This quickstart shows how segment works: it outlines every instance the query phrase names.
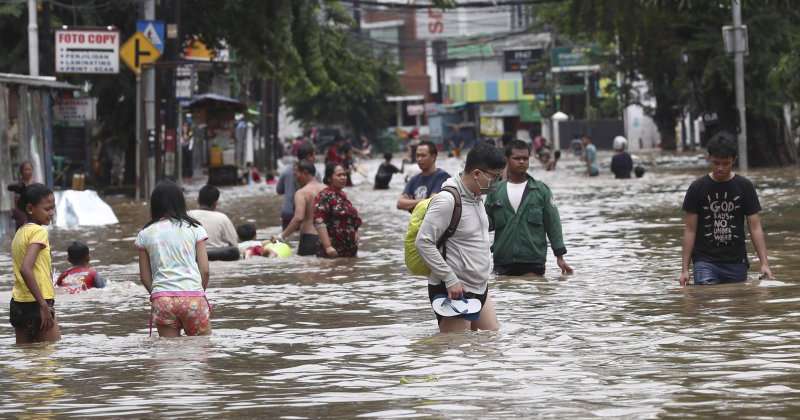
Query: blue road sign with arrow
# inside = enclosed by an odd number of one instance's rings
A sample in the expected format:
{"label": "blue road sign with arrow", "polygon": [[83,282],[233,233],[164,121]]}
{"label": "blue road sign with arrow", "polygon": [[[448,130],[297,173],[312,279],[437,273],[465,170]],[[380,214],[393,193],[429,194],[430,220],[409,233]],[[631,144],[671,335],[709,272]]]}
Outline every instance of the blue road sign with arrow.
{"label": "blue road sign with arrow", "polygon": [[137,20],[136,27],[137,31],[145,35],[158,50],[162,55],[164,50],[165,30],[165,25],[163,21],[153,20]]}

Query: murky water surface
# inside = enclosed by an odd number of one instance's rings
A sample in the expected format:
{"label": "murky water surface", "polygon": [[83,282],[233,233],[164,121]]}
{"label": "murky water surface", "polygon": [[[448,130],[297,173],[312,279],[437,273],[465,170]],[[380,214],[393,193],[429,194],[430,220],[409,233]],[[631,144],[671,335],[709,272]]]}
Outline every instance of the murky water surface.
{"label": "murky water surface", "polygon": [[[544,278],[495,278],[490,283],[502,327],[500,331],[439,336],[427,299],[426,280],[404,274],[402,243],[408,215],[393,209],[404,180],[396,176],[390,191],[375,192],[365,183],[347,191],[365,220],[359,259],[338,261],[293,257],[287,260],[252,259],[242,262],[212,262],[213,337],[163,340],[148,337],[149,302],[138,280],[132,239],[147,219],[148,207],[119,198],[109,198],[122,223],[111,227],[51,231],[56,272],[66,268],[66,245],[77,237],[92,245],[94,265],[112,282],[110,288],[57,297],[57,311],[64,337],[58,344],[21,348],[14,345],[13,331],[7,321],[11,282],[8,241],[0,255],[0,417],[100,416],[247,417],[299,418],[332,417],[394,418],[399,417],[471,418],[570,417],[796,417],[800,415],[800,234],[800,185],[797,169],[750,172],[759,189],[770,257],[777,280],[759,282],[754,271],[746,284],[680,289],[677,284],[680,265],[681,203],[685,189],[703,168],[654,168],[641,180],[615,181],[606,173],[595,180],[579,176],[575,161],[564,161],[556,174],[532,168],[533,174],[550,185],[560,208],[573,276],[559,276],[552,255]],[[279,199],[267,188],[242,187],[224,190],[222,207],[236,223],[256,222],[261,239],[277,233]],[[453,174],[462,162],[450,158],[442,164]],[[365,164],[374,175],[377,162]]]}

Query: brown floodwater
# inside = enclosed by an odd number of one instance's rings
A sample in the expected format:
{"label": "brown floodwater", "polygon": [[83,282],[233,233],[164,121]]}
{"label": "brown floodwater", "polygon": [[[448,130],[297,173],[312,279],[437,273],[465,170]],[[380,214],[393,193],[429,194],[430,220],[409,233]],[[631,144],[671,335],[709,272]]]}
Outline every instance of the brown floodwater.
{"label": "brown floodwater", "polygon": [[[753,266],[747,284],[679,288],[678,283],[682,221],[680,206],[686,187],[704,171],[701,160],[691,158],[651,160],[657,164],[641,179],[614,181],[606,168],[598,179],[581,177],[575,160],[564,160],[556,173],[544,173],[537,163],[531,173],[549,184],[559,207],[574,275],[561,277],[551,254],[545,277],[493,278],[490,283],[501,325],[501,331],[439,335],[427,299],[426,280],[404,272],[402,243],[408,215],[393,208],[404,181],[397,175],[389,191],[373,191],[366,183],[347,190],[364,220],[359,258],[335,261],[296,257],[212,263],[209,298],[214,305],[212,337],[167,339],[148,336],[149,297],[139,284],[133,238],[148,218],[147,205],[109,196],[121,224],[106,227],[50,230],[55,272],[66,269],[66,245],[77,238],[90,244],[94,266],[111,282],[109,288],[58,296],[56,307],[64,338],[56,344],[17,347],[7,318],[12,280],[8,239],[0,252],[0,343],[0,417],[226,417],[315,418],[322,417],[549,418],[764,417],[800,417],[800,234],[800,171],[793,169],[754,170],[747,174],[758,186],[774,280],[757,280],[757,260],[748,243]],[[221,207],[236,223],[255,222],[260,239],[277,233],[280,200],[269,187],[224,188]],[[448,158],[441,163],[453,174],[463,162]],[[364,165],[374,175],[377,160]],[[189,201],[196,199],[196,185],[188,193]]]}

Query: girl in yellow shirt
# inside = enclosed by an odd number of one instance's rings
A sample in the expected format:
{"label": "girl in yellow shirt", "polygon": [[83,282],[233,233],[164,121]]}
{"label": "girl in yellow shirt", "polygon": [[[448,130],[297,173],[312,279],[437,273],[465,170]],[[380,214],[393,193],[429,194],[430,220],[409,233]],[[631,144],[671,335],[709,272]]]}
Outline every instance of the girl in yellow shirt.
{"label": "girl in yellow shirt", "polygon": [[55,211],[55,204],[53,192],[44,185],[36,183],[23,188],[18,206],[25,214],[27,222],[17,230],[12,243],[12,256],[15,281],[12,291],[12,299],[10,305],[10,321],[15,330],[17,344],[24,344],[41,341],[56,341],[61,337],[54,310],[54,291],[52,277],[51,252],[47,230],[44,226],[49,225]]}

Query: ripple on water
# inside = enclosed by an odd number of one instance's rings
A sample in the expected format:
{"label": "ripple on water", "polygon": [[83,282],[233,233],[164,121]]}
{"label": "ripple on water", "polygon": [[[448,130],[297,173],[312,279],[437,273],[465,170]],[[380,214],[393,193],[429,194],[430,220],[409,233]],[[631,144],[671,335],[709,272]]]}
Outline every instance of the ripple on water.
{"label": "ripple on water", "polygon": [[[373,191],[360,175],[354,177],[358,185],[347,192],[365,219],[359,259],[332,261],[303,257],[275,260],[258,258],[237,262],[213,262],[209,300],[214,304],[212,336],[165,340],[148,336],[149,303],[140,285],[132,240],[147,218],[147,207],[121,198],[110,199],[122,224],[76,231],[51,230],[56,271],[66,268],[63,251],[70,240],[82,239],[93,243],[93,264],[111,281],[110,288],[57,297],[57,311],[65,337],[58,344],[15,347],[11,326],[0,323],[0,415],[100,417],[354,417],[377,418],[451,417],[463,418],[594,417],[629,418],[682,417],[797,417],[800,364],[795,358],[800,345],[797,280],[800,276],[795,230],[799,220],[797,170],[750,172],[760,192],[771,260],[779,278],[732,285],[682,289],[677,287],[682,223],[679,206],[686,188],[703,169],[653,169],[642,179],[615,181],[606,172],[592,180],[578,175],[581,163],[566,157],[557,173],[532,172],[550,186],[561,214],[573,277],[559,275],[551,255],[545,277],[493,278],[491,289],[502,331],[439,336],[427,301],[426,280],[404,273],[402,243],[409,214],[393,209],[403,185],[402,175],[394,178],[389,191]],[[277,234],[279,201],[272,187],[224,188],[221,207],[237,223],[257,223],[259,239]],[[0,251],[0,299],[10,300],[10,255]],[[464,162],[440,156],[441,163],[453,175]],[[372,179],[378,160],[362,163]],[[188,200],[193,203],[199,186],[189,186]],[[0,319],[8,319],[8,305],[0,305]]]}

